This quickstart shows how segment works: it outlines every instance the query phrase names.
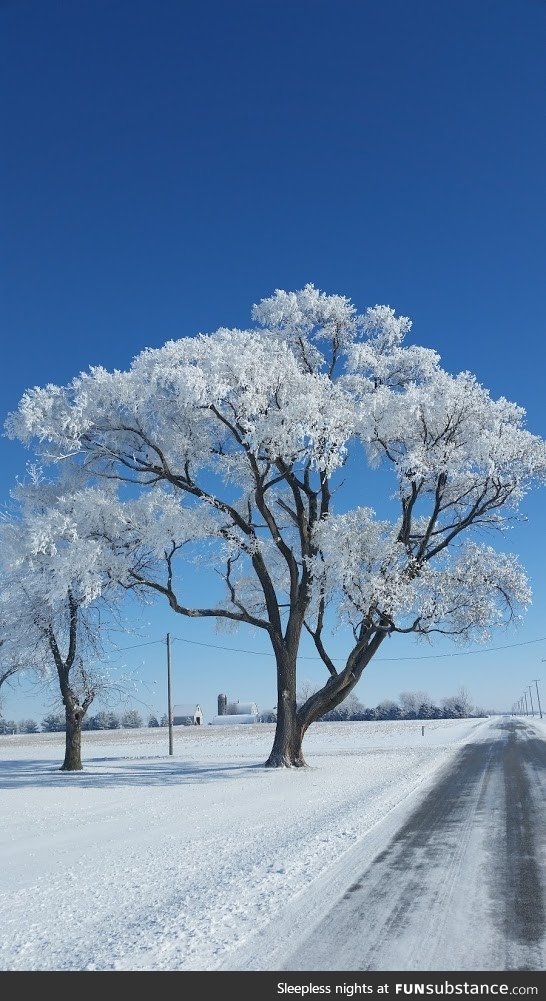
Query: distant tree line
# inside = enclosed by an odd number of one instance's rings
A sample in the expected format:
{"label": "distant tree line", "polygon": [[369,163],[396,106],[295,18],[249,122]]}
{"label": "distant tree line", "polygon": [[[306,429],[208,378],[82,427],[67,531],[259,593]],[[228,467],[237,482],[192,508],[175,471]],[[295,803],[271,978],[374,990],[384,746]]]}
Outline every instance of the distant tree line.
{"label": "distant tree line", "polygon": [[[362,721],[449,719],[487,716],[487,711],[474,707],[466,688],[460,688],[457,693],[436,701],[423,691],[401,692],[397,700],[384,699],[374,707],[365,707],[353,693],[340,706],[320,717],[325,721]],[[159,718],[155,715],[150,715],[145,724],[140,713],[134,708],[119,714],[107,710],[84,718],[82,729],[88,731],[142,728],[146,724],[150,728],[166,727],[169,723],[166,713]],[[26,734],[42,732],[65,732],[65,713],[51,713],[43,719],[40,726],[33,719],[24,719],[19,721],[7,720],[0,716],[0,735],[17,733]],[[311,687],[305,683],[297,700],[302,703],[309,698]],[[275,722],[275,713],[270,711],[259,716],[258,722]]]}
{"label": "distant tree line", "polygon": [[[321,716],[323,721],[369,721],[425,719],[459,718],[487,716],[486,712],[473,706],[469,694],[465,688],[461,687],[456,694],[436,701],[423,691],[401,692],[397,700],[385,699],[374,707],[365,707],[358,699],[354,693],[335,709]],[[311,695],[311,686],[306,683],[298,697],[298,701],[305,702]]]}
{"label": "distant tree line", "polygon": [[[120,714],[106,711],[100,712],[93,716],[86,717],[82,726],[82,730],[105,730],[142,728],[145,724],[142,717],[138,711],[133,708]],[[44,718],[39,726],[34,719],[7,720],[0,716],[0,735],[19,733],[24,734],[43,732],[65,732],[65,712],[61,713],[51,713]],[[166,713],[159,719],[154,715],[150,715],[147,722],[149,728],[168,726],[168,719]]]}

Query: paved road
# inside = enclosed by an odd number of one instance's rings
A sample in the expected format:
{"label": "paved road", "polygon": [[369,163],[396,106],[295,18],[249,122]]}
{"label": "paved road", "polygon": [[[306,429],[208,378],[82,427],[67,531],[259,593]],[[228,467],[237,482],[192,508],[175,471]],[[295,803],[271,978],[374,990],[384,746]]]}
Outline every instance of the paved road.
{"label": "paved road", "polygon": [[546,835],[545,814],[546,772],[546,745],[531,725],[513,719],[496,723],[481,742],[466,745],[390,843],[356,879],[351,887],[283,964],[283,970],[428,970],[546,970]]}

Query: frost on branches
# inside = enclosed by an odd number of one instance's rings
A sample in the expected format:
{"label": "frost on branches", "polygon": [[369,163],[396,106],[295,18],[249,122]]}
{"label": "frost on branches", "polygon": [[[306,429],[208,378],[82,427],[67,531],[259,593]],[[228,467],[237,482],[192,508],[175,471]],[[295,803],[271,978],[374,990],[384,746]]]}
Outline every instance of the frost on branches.
{"label": "frost on branches", "polygon": [[[505,399],[494,400],[468,371],[453,376],[443,370],[435,351],[403,343],[412,323],[387,306],[373,306],[360,315],[349,299],[308,286],[297,292],[278,291],[254,307],[252,330],[226,329],[167,342],[162,348],[142,351],[125,372],[92,368],[65,386],[30,389],[6,424],[9,435],[36,446],[42,461],[70,464],[86,479],[104,516],[96,535],[110,548],[113,578],[126,587],[163,596],[175,612],[187,616],[214,617],[228,625],[249,624],[268,633],[277,664],[278,721],[269,766],[303,765],[302,740],[308,725],[347,698],[386,636],[396,632],[447,633],[465,640],[485,638],[491,628],[512,620],[531,599],[525,575],[517,560],[479,542],[473,530],[502,529],[532,484],[545,481],[546,443],[525,429],[523,410]],[[296,679],[299,644],[304,631],[311,635],[325,667],[325,685],[297,708]],[[372,510],[366,486],[379,464],[391,470],[398,515],[389,521]],[[222,581],[222,590],[207,607],[192,605],[193,574],[184,568],[193,561]],[[349,652],[344,668],[336,669],[327,650],[332,625],[346,624]]]}

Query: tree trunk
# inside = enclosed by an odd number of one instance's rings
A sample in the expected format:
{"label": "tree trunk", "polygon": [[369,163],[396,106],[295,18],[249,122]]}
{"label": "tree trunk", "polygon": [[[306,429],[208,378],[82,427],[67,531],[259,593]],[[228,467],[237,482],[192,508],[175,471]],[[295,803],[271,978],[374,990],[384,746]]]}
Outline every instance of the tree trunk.
{"label": "tree trunk", "polygon": [[265,764],[269,767],[305,767],[306,763],[302,751],[302,733],[297,723],[295,710],[294,714],[286,713],[281,716],[277,716],[276,732],[271,753]]}
{"label": "tree trunk", "polygon": [[65,752],[65,757],[61,770],[66,771],[77,771],[83,769],[81,758],[81,730],[83,715],[80,706],[72,707],[67,705],[65,713],[66,723]]}
{"label": "tree trunk", "polygon": [[272,751],[265,764],[269,767],[306,767],[302,749],[303,738],[310,725],[326,713],[341,704],[359,681],[366,666],[378,650],[386,635],[386,630],[377,629],[364,648],[355,650],[349,655],[345,669],[338,674],[330,677],[322,689],[312,695],[298,710],[296,700],[296,684],[297,642],[290,642],[287,648],[278,644],[276,648],[277,672],[277,723]]}
{"label": "tree trunk", "polygon": [[277,717],[276,728],[273,746],[269,757],[265,763],[267,767],[302,767],[306,765],[302,752],[302,740],[303,734],[297,719],[296,692],[296,665],[295,658],[279,657],[277,661]]}

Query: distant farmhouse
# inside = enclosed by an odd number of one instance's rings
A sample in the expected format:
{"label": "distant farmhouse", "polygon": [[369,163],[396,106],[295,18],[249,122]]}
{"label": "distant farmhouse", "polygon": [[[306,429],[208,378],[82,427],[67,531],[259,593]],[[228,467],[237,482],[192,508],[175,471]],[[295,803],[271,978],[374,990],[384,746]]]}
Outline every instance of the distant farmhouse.
{"label": "distant farmhouse", "polygon": [[173,725],[201,725],[203,717],[201,707],[197,704],[180,704],[173,707]]}
{"label": "distant farmhouse", "polygon": [[259,722],[259,710],[257,704],[253,702],[228,702],[226,694],[220,694],[218,697],[218,715],[214,717],[208,722],[213,725],[223,725],[253,723]]}

